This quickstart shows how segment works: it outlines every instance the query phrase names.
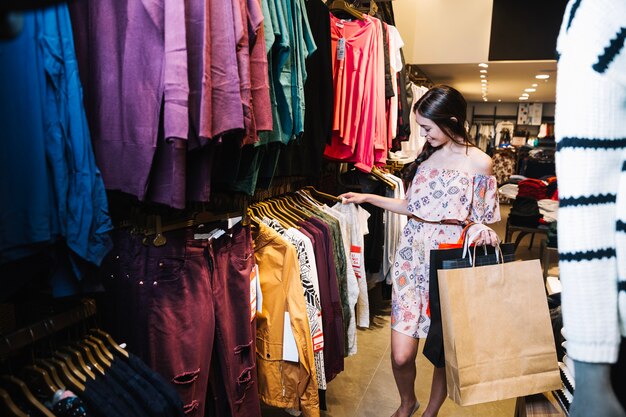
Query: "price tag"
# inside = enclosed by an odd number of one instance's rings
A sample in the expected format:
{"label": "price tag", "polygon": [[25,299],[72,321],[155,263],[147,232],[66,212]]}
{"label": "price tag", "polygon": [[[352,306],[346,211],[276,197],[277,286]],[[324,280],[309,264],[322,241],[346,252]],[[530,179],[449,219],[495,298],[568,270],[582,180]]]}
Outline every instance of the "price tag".
{"label": "price tag", "polygon": [[337,60],[344,60],[345,58],[345,38],[341,38],[338,40],[337,47]]}

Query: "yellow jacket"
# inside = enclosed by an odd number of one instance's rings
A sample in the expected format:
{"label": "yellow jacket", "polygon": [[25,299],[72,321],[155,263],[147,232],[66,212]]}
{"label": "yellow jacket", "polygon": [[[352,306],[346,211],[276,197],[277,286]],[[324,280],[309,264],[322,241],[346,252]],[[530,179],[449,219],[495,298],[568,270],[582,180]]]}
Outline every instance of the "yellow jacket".
{"label": "yellow jacket", "polygon": [[[304,417],[320,417],[318,392],[312,342],[308,321],[296,250],[293,246],[268,226],[260,223],[254,242],[255,259],[259,269],[259,277],[262,295],[262,311],[257,313],[257,329],[256,346],[259,392],[261,400],[269,405],[281,408],[301,409]],[[297,347],[299,363],[283,361],[283,337],[285,312],[289,313],[291,324]]]}

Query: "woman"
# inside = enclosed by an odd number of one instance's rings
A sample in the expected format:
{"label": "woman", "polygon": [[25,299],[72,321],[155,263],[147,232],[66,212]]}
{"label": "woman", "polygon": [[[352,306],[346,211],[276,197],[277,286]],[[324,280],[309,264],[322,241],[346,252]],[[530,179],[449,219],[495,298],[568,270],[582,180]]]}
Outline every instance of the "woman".
{"label": "woman", "polygon": [[[427,313],[429,294],[429,252],[441,243],[457,242],[464,226],[467,222],[492,223],[500,220],[496,178],[492,174],[492,162],[490,157],[471,144],[465,125],[467,104],[460,92],[444,85],[431,88],[414,106],[417,121],[427,141],[414,163],[407,167],[406,177],[411,180],[406,199],[395,199],[370,194],[348,193],[342,195],[343,203],[367,203],[410,217],[403,232],[392,270],[393,289],[391,327],[392,368],[402,403],[392,417],[406,417],[414,414],[419,406],[414,390],[416,371],[415,363],[419,339],[426,337],[431,322]],[[429,402],[423,417],[436,416],[446,397],[446,384],[445,367],[434,369]],[[476,235],[475,244],[497,245],[498,238],[494,231],[482,225],[470,226],[468,236]]]}

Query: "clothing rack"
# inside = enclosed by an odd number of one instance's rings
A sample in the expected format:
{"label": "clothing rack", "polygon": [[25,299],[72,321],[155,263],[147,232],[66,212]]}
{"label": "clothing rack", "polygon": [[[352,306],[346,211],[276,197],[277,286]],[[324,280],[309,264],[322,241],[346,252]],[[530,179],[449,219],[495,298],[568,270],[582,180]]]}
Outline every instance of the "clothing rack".
{"label": "clothing rack", "polygon": [[95,315],[97,311],[95,300],[91,299],[82,299],[80,305],[70,310],[45,319],[6,335],[0,337],[0,360],[5,360],[23,348],[32,344],[37,341],[47,337],[75,324],[83,321]]}
{"label": "clothing rack", "polygon": [[429,88],[433,87],[434,84],[430,78],[421,71],[417,65],[411,64],[406,64],[405,66],[408,77],[410,81],[419,86],[423,86]]}

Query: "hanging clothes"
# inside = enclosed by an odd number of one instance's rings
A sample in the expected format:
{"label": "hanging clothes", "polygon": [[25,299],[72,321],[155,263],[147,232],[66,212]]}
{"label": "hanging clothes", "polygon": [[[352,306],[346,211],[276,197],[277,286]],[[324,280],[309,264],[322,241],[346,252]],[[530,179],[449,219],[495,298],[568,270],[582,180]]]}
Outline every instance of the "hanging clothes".
{"label": "hanging clothes", "polygon": [[[408,143],[402,144],[402,150],[414,159],[415,159],[423,147],[426,141],[425,137],[421,135],[421,129],[416,120],[416,116],[414,111],[411,111],[410,116],[410,121],[411,131]],[[428,91],[428,88],[411,83],[411,88],[413,99],[411,107]]]}
{"label": "hanging clothes", "polygon": [[[403,65],[401,53],[401,49],[404,45],[404,43],[397,28],[391,25],[383,24],[387,27],[390,61],[392,88],[394,92],[398,92],[398,73],[403,70]],[[393,141],[396,137],[398,125],[399,94],[394,93],[392,97],[389,98],[388,127],[388,131],[387,135],[388,139],[388,147],[390,150],[393,146]]]}
{"label": "hanging clothes", "polygon": [[368,328],[370,324],[369,300],[364,261],[364,236],[369,233],[367,221],[370,216],[368,212],[359,206],[352,204],[346,204],[338,203],[332,207],[338,211],[344,213],[349,223],[350,233],[350,246],[349,250],[350,258],[350,263],[354,271],[358,287],[358,298],[356,306],[356,326],[364,328]]}
{"label": "hanging clothes", "polygon": [[306,307],[311,339],[312,339],[315,365],[318,388],[321,390],[326,390],[326,379],[324,369],[324,357],[323,353],[324,341],[321,303],[319,293],[319,281],[315,261],[308,250],[305,242],[307,238],[294,228],[285,229],[278,221],[264,217],[263,223],[270,227],[277,232],[290,243],[293,245],[296,250],[299,263],[300,278],[303,288],[303,292],[305,297]]}
{"label": "hanging clothes", "polygon": [[388,145],[387,145],[385,112],[383,43],[380,20],[364,15],[364,20],[345,21],[330,14],[333,61],[333,75],[335,96],[334,107],[333,134],[331,144],[326,146],[324,154],[329,159],[354,163],[357,168],[365,172],[370,172],[375,163],[385,163]]}
{"label": "hanging clothes", "polygon": [[317,50],[306,59],[306,81],[304,85],[305,100],[304,131],[301,137],[293,140],[281,151],[276,173],[277,176],[305,176],[317,178],[321,172],[322,157],[325,145],[331,141],[334,93],[333,88],[331,43],[330,30],[330,18],[328,8],[321,0],[307,0],[305,3],[308,20]]}
{"label": "hanging clothes", "polygon": [[223,234],[211,238],[193,228],[180,229],[165,233],[168,243],[159,247],[143,244],[143,237],[121,229],[114,232],[115,248],[102,267],[100,274],[108,295],[100,309],[109,329],[116,339],[126,341],[130,349],[173,384],[181,398],[187,412],[205,415],[205,411],[213,415],[248,416],[260,416],[255,351],[254,347],[256,323],[250,304],[251,278],[254,263],[251,230],[239,223],[229,228],[219,224],[205,224],[206,230],[223,228]]}
{"label": "hanging clothes", "polygon": [[[68,296],[80,292],[80,285],[88,270],[99,265],[111,248],[111,240],[108,234],[112,227],[102,178],[94,158],[82,97],[82,87],[79,79],[71,25],[66,4],[24,14],[24,30],[16,39],[0,42],[1,76],[0,97],[7,101],[3,107],[11,110],[0,115],[7,139],[0,160],[3,183],[0,194],[3,203],[0,209],[0,264],[28,258],[30,262],[48,264],[52,272],[50,283],[56,296]],[[20,284],[27,284],[30,277],[18,272]],[[15,280],[15,276],[8,273],[6,279]],[[16,281],[11,287],[20,286]]]}
{"label": "hanging clothes", "polygon": [[[257,334],[256,343],[260,398],[264,403],[277,407],[301,410],[306,417],[316,417],[320,416],[319,399],[312,345],[302,286],[299,276],[299,269],[296,250],[275,231],[261,222],[254,240],[255,258],[259,268],[259,276],[263,300],[261,312],[257,312]],[[295,338],[297,361],[286,360],[283,341],[286,326],[290,326]]]}

